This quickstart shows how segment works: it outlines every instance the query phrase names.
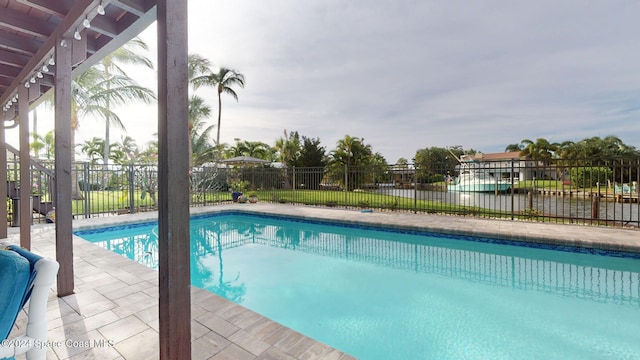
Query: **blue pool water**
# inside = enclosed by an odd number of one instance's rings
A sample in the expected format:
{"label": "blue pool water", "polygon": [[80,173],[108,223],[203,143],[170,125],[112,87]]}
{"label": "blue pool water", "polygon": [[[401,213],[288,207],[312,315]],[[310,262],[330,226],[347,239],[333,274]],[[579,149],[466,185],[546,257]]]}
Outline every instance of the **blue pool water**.
{"label": "blue pool water", "polygon": [[[212,291],[300,332],[362,359],[640,359],[640,258],[621,253],[589,254],[557,249],[517,246],[512,243],[416,232],[386,231],[262,216],[228,214],[191,218],[191,273],[193,285]],[[146,224],[77,232],[80,237],[154,268],[157,264],[157,224]]]}

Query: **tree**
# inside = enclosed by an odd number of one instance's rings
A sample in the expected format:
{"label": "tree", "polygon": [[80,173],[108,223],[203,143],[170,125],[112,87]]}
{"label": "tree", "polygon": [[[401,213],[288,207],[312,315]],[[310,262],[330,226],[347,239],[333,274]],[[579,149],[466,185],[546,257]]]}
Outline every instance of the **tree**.
{"label": "tree", "polygon": [[509,152],[522,151],[523,149],[522,145],[517,143],[513,144],[510,144],[505,147],[505,152]]}
{"label": "tree", "polygon": [[223,93],[231,95],[238,102],[238,98],[237,94],[233,88],[233,86],[239,86],[244,89],[245,79],[244,75],[236,70],[226,68],[222,67],[217,73],[209,72],[199,76],[195,76],[191,81],[195,89],[204,86],[217,88],[218,98],[218,119],[217,128],[216,145],[220,144],[221,109],[222,105],[221,96]]}
{"label": "tree", "polygon": [[39,159],[39,155],[41,150],[45,147],[45,144],[42,137],[36,132],[31,132],[32,140],[29,145],[30,149],[33,154],[34,158]]}
{"label": "tree", "polygon": [[210,160],[213,148],[209,140],[210,133],[213,129],[213,125],[207,126],[205,122],[206,118],[210,115],[211,109],[204,101],[204,99],[196,95],[191,95],[189,102],[189,131],[190,135],[189,150],[190,157],[189,160],[190,167],[194,165],[198,166]]}
{"label": "tree", "polygon": [[372,182],[376,184],[379,183],[386,183],[390,181],[392,174],[388,171],[389,165],[386,160],[381,153],[377,152],[373,154],[371,160],[371,164],[373,169],[372,176]]}
{"label": "tree", "polygon": [[[118,49],[103,58],[99,63],[94,66],[102,70],[107,80],[113,75],[128,77],[121,65],[141,65],[153,70],[153,64],[150,59],[140,54],[141,50],[148,51],[148,46],[139,38],[134,38]],[[119,128],[124,130],[124,125],[118,117],[112,119],[109,113],[105,113],[104,119],[105,121],[105,131],[103,161],[104,166],[108,164],[110,148],[110,125],[114,125]],[[155,97],[152,93],[142,92],[140,93],[133,93],[137,100],[141,100],[147,103]],[[106,109],[110,107],[111,98],[107,96],[105,105]],[[106,83],[107,93],[110,89],[112,83]]]}
{"label": "tree", "polygon": [[120,143],[121,150],[125,153],[128,159],[131,159],[135,157],[139,152],[139,147],[135,141],[134,139],[129,136],[124,136],[126,137],[123,137]]}
{"label": "tree", "polygon": [[460,157],[464,154],[469,154],[475,152],[472,150],[464,150],[460,145],[448,148],[434,147],[419,149],[415,155],[415,162],[417,169],[418,182],[432,182],[441,181],[447,175],[453,176],[459,163]]}
{"label": "tree", "polygon": [[[132,147],[136,146],[132,138],[128,137],[123,139],[123,143],[116,142],[109,145],[110,149],[109,154],[111,160],[117,164],[125,164],[129,162],[129,157],[132,152],[137,150],[132,150]],[[94,136],[92,139],[86,141],[82,144],[79,145],[82,153],[84,153],[89,159],[89,164],[94,165],[101,161],[104,153],[104,148],[106,145],[105,140]]]}
{"label": "tree", "polygon": [[611,157],[630,156],[637,155],[638,153],[635,147],[626,145],[621,139],[615,136],[609,136],[602,138],[595,136],[596,137],[586,138],[576,143],[575,144],[575,153],[580,157],[587,159]]}
{"label": "tree", "polygon": [[[75,131],[79,125],[79,118],[86,116],[93,116],[108,121],[122,123],[118,115],[111,110],[111,106],[125,105],[137,101],[149,102],[156,97],[151,90],[137,85],[135,81],[125,75],[114,74],[108,75],[98,67],[93,66],[71,83],[72,85],[71,124],[72,130],[71,143],[75,145]],[[74,199],[83,199],[76,180],[72,180],[72,195]],[[72,170],[72,178],[77,179],[74,168]],[[75,153],[72,153],[72,162],[75,162]]]}
{"label": "tree", "polygon": [[56,131],[52,130],[48,132],[42,137],[42,138],[44,145],[45,156],[46,160],[53,160],[55,152],[55,132]]}
{"label": "tree", "polygon": [[368,165],[371,161],[373,153],[370,145],[365,144],[363,139],[346,135],[345,137],[337,142],[337,147],[330,154],[330,163],[337,163],[356,166],[359,165]]}
{"label": "tree", "polygon": [[309,138],[302,135],[299,155],[295,161],[295,166],[299,167],[316,168],[303,172],[302,176],[298,175],[297,182],[305,185],[306,188],[311,189],[318,189],[324,175],[324,168],[326,164],[325,148],[320,145],[320,138]]}
{"label": "tree", "polygon": [[320,138],[309,138],[305,136],[302,136],[302,144],[300,150],[300,154],[296,162],[296,166],[303,167],[324,167],[326,164],[326,159],[325,148],[320,145]]}
{"label": "tree", "polygon": [[[359,166],[371,165],[374,158],[372,150],[370,145],[364,143],[364,139],[347,135],[343,139],[339,140],[335,149],[329,154],[329,171],[335,181],[343,185],[349,190],[355,189],[367,181],[372,182],[373,180],[362,176],[358,176],[359,174],[353,170]],[[347,173],[346,184],[344,174],[346,169]]]}
{"label": "tree", "polygon": [[251,141],[245,140],[243,141],[238,138],[235,138],[236,144],[226,149],[226,156],[229,158],[233,157],[246,156],[267,160],[270,160],[272,157],[273,149],[267,144],[263,142],[255,141]]}
{"label": "tree", "polygon": [[557,156],[557,152],[559,148],[559,144],[555,143],[551,143],[547,140],[543,138],[539,138],[534,142],[527,139],[522,140],[521,143],[522,149],[520,155],[523,156],[527,156],[531,159],[537,162],[541,162],[542,164],[547,165],[551,163],[551,160]]}
{"label": "tree", "polygon": [[300,137],[297,131],[292,132],[288,135],[286,128],[284,131],[284,136],[276,140],[274,148],[278,154],[278,158],[280,162],[281,162],[289,167],[297,166],[296,163],[300,155]]}
{"label": "tree", "polygon": [[93,137],[92,139],[86,141],[80,145],[81,151],[83,153],[90,159],[90,164],[95,165],[99,159],[101,159],[105,145],[105,143],[103,139],[97,137]]}
{"label": "tree", "polygon": [[407,159],[403,157],[400,157],[396,162],[396,166],[397,164],[399,168],[408,168],[408,165],[409,163]]}

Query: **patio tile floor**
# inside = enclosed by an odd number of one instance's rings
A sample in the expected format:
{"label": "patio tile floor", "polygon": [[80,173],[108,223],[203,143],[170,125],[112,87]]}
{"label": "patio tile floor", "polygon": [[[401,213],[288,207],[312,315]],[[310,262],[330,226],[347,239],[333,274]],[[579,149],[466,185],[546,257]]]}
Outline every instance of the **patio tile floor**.
{"label": "patio tile floor", "polygon": [[[53,345],[47,354],[47,359],[153,359],[159,357],[158,290],[156,271],[92,244],[74,236],[75,294],[61,298],[56,297],[55,288],[50,294],[48,306],[49,338]],[[603,249],[640,252],[640,234],[638,230],[467,218],[431,215],[350,211],[335,209],[265,204],[231,204],[212,207],[191,209],[193,214],[234,210],[337,221],[448,232],[457,234],[498,237],[525,241],[588,246]],[[287,328],[261,315],[204,290],[192,287],[192,359],[354,359],[348,355]],[[49,223],[32,226],[32,251],[55,259],[55,227]],[[74,229],[81,229],[156,219],[157,213],[141,213],[130,215],[74,220]],[[23,312],[19,317],[10,338],[23,334],[27,318]],[[7,242],[19,243],[19,229],[10,227]]]}

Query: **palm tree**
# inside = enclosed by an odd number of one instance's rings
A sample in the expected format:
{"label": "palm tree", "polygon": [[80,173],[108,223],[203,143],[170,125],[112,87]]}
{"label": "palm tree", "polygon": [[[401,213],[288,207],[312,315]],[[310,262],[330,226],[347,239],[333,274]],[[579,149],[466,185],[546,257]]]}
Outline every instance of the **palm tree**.
{"label": "palm tree", "polygon": [[198,78],[204,75],[211,73],[211,65],[209,60],[197,54],[188,54],[188,75],[189,81],[193,86],[193,79]]}
{"label": "palm tree", "polygon": [[86,154],[89,158],[92,165],[96,164],[98,159],[100,159],[104,151],[105,143],[103,139],[97,137],[93,137],[92,139],[86,141],[82,144],[80,146],[82,153]]}
{"label": "palm tree", "polygon": [[[72,84],[71,124],[72,130],[71,143],[75,145],[75,131],[78,127],[80,117],[91,115],[111,122],[122,123],[118,115],[110,109],[111,105],[125,105],[137,101],[142,101],[149,103],[155,96],[152,91],[144,87],[137,85],[135,81],[125,75],[113,74],[108,76],[105,72],[98,67],[91,67],[76,79]],[[72,197],[81,200],[82,196],[77,185],[77,181],[73,180]],[[75,153],[72,153],[72,163],[75,159]],[[77,175],[71,175],[75,179]]]}
{"label": "palm tree", "polygon": [[236,144],[232,146],[228,146],[226,147],[224,152],[226,157],[231,158],[235,157],[242,156],[244,150],[243,145],[240,139],[239,138],[235,138]]}
{"label": "palm tree", "polygon": [[196,76],[190,80],[195,89],[204,86],[213,87],[217,88],[218,100],[218,117],[216,143],[217,147],[220,143],[221,110],[221,96],[223,92],[230,95],[238,102],[238,97],[236,92],[232,87],[236,85],[244,89],[245,79],[244,75],[236,70],[226,68],[222,67],[217,73],[209,72],[199,76]]}
{"label": "palm tree", "polygon": [[522,151],[523,149],[522,145],[517,143],[513,144],[506,145],[505,152],[509,152]]}
{"label": "palm tree", "polygon": [[547,140],[543,138],[539,138],[534,142],[527,139],[522,140],[521,143],[522,145],[521,156],[526,156],[530,157],[533,161],[539,161],[546,165],[555,157],[560,145],[556,143],[551,143]]}
{"label": "palm tree", "polygon": [[271,147],[267,144],[263,142],[255,141],[245,141],[240,144],[241,146],[242,155],[258,158],[265,159],[269,158],[272,151]]}
{"label": "palm tree", "polygon": [[45,144],[41,135],[40,135],[35,131],[31,133],[32,139],[32,140],[29,145],[30,149],[33,153],[36,160],[38,160],[40,151],[45,147]]}
{"label": "palm tree", "polygon": [[[210,106],[205,103],[204,99],[196,95],[191,95],[189,99],[189,132],[190,136],[189,149],[189,164],[191,168],[194,164],[194,156],[196,159],[196,164],[199,165],[207,161],[212,151],[213,151],[208,139],[212,126],[205,127],[205,119],[209,117],[211,112]],[[189,82],[195,91],[196,88],[193,80],[207,74],[211,73],[211,65],[209,60],[197,54],[188,54],[188,74]]]}
{"label": "palm tree", "polygon": [[300,137],[297,131],[287,134],[287,130],[285,128],[284,133],[284,137],[277,139],[274,148],[278,153],[280,162],[290,167],[295,166],[295,164],[300,155],[301,147],[301,142]]}
{"label": "palm tree", "polygon": [[213,129],[213,125],[206,126],[205,120],[210,114],[211,110],[209,106],[205,104],[204,99],[196,95],[192,95],[189,100],[189,124],[190,140],[189,145],[190,163],[190,167],[194,165],[200,165],[208,161],[213,148],[209,141],[210,133]]}
{"label": "palm tree", "polygon": [[120,147],[121,149],[129,159],[134,158],[136,154],[140,153],[139,152],[139,148],[137,144],[134,139],[129,136],[124,136],[126,137],[123,137],[120,143]]}
{"label": "palm tree", "polygon": [[364,143],[364,139],[353,137],[345,134],[345,138],[341,139],[337,142],[337,147],[329,154],[329,169],[335,178],[340,179],[339,182],[343,184],[349,191],[359,187],[364,180],[351,170],[346,179],[341,175],[346,169],[359,166],[372,164],[378,158],[374,156],[371,146]]}
{"label": "palm tree", "polygon": [[[128,76],[121,65],[142,65],[153,70],[153,64],[150,59],[140,54],[140,50],[148,51],[148,46],[140,38],[135,38],[105,57],[95,66],[103,71],[106,79],[108,79],[113,75]],[[103,157],[103,163],[105,166],[108,164],[110,148],[110,125],[112,124],[119,128],[124,130],[124,126],[120,119],[115,118],[113,119],[106,113],[105,120],[105,136],[104,141],[105,143]],[[107,97],[105,105],[109,109],[110,99]],[[138,99],[147,102],[151,99],[145,99],[144,93],[142,98]],[[109,91],[111,84],[107,82],[107,91]]]}
{"label": "palm tree", "polygon": [[370,145],[364,143],[364,139],[357,138],[346,134],[345,138],[338,140],[336,149],[332,151],[330,155],[332,161],[330,162],[351,165],[368,165],[372,162],[373,156],[372,150]]}

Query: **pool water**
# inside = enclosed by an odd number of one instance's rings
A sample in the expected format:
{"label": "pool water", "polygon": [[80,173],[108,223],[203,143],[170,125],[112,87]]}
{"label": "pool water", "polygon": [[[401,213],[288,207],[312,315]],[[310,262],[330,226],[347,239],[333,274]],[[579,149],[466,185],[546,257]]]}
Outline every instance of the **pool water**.
{"label": "pool water", "polygon": [[[453,236],[345,226],[253,215],[230,214],[198,217],[191,219],[191,275],[193,285],[216,293],[304,334],[361,359],[638,359],[640,355],[640,260],[634,255],[609,253],[596,255],[555,249],[517,246],[511,243]],[[77,232],[78,236],[154,268],[157,264],[157,224],[146,224]]]}

